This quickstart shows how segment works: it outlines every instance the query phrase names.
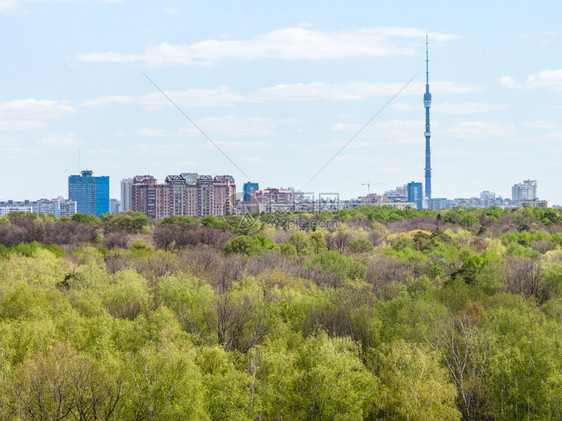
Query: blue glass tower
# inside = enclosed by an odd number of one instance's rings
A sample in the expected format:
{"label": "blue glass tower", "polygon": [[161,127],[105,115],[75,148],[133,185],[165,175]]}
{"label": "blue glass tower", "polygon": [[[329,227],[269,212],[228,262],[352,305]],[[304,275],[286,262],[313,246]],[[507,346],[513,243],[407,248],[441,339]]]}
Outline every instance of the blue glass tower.
{"label": "blue glass tower", "polygon": [[415,203],[418,210],[423,208],[423,190],[421,182],[413,182],[413,181],[407,184],[407,194],[408,202],[412,202]]}
{"label": "blue glass tower", "polygon": [[259,190],[259,185],[258,183],[246,182],[243,186],[243,201],[246,202],[250,202],[252,198],[252,192],[255,190]]}
{"label": "blue glass tower", "polygon": [[81,171],[81,175],[73,175],[69,176],[68,183],[69,194],[68,195],[70,200],[76,201],[76,211],[79,213],[95,215],[99,217],[103,214],[109,212],[109,176],[104,176],[94,177],[93,172],[89,170]]}
{"label": "blue glass tower", "polygon": [[426,90],[424,94],[425,120],[425,133],[424,133],[426,142],[425,153],[425,197],[431,200],[431,156],[430,139],[431,135],[430,128],[430,113],[431,101],[432,97],[429,88],[428,54],[428,37],[426,34]]}

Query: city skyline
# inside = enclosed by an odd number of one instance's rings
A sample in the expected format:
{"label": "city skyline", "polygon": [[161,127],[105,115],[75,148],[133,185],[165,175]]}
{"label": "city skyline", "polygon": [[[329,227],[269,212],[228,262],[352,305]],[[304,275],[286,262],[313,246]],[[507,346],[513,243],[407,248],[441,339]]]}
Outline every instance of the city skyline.
{"label": "city skyline", "polygon": [[[250,1],[226,2],[159,3],[122,1],[0,1],[0,19],[8,40],[1,48],[5,64],[0,72],[5,85],[0,93],[1,198],[19,200],[65,195],[67,177],[86,168],[110,177],[111,197],[119,198],[121,179],[149,173],[159,179],[186,171],[208,174],[233,174],[240,186],[252,180],[264,187],[288,187],[317,193],[338,191],[343,199],[365,195],[368,181],[379,194],[404,182],[424,180],[424,145],[425,35],[429,35],[432,103],[431,118],[432,197],[471,197],[486,189],[509,198],[513,184],[526,179],[539,180],[539,198],[562,204],[558,175],[562,126],[558,121],[562,100],[562,63],[555,52],[560,51],[561,35],[557,31],[561,5],[538,1],[532,8],[524,2],[482,2],[453,6],[440,0],[429,5],[407,2],[379,5],[356,1],[322,3],[323,7],[289,1],[275,6]],[[310,184],[305,183],[417,72],[418,76]],[[240,168],[233,166],[142,74],[147,74]],[[44,184],[28,181],[31,168],[45,175]]]}

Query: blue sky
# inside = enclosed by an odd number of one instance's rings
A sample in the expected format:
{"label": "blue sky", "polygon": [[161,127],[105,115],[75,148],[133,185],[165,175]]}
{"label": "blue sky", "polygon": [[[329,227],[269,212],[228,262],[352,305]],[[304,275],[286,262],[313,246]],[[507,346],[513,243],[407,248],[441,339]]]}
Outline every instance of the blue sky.
{"label": "blue sky", "polygon": [[[536,1],[278,1],[0,0],[1,55],[0,78],[0,197],[19,200],[67,196],[67,177],[87,168],[111,178],[111,197],[119,198],[120,179],[148,173],[163,181],[166,175],[187,172],[234,175],[240,189],[247,180],[259,182],[261,187],[291,187],[316,194],[338,192],[343,199],[366,194],[365,182],[372,182],[371,191],[381,193],[398,185],[424,179],[424,133],[425,35],[429,33],[432,105],[432,139],[433,197],[471,197],[487,189],[509,198],[512,185],[526,179],[538,179],[540,197],[562,205],[560,183],[562,144],[562,2]],[[314,179],[310,180],[405,83],[417,74],[413,81]],[[237,165],[231,163],[143,75],[148,75]]]}

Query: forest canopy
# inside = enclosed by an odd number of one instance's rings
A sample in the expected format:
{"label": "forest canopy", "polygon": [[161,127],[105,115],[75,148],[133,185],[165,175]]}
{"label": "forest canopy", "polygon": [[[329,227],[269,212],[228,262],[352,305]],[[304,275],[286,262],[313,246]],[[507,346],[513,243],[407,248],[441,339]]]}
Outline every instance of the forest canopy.
{"label": "forest canopy", "polygon": [[354,210],[201,218],[171,217],[155,222],[134,211],[96,217],[78,214],[58,220],[44,215],[13,213],[0,217],[0,419],[39,420],[219,420],[228,419],[269,420],[553,420],[562,419],[562,214],[557,209],[457,209],[441,211],[398,210],[385,207],[362,207]]}

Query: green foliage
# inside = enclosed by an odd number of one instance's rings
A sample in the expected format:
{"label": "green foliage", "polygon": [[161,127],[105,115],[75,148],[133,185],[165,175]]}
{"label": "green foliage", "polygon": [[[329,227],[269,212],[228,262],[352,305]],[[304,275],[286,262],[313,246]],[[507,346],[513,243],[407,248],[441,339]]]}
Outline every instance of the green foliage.
{"label": "green foliage", "polygon": [[279,250],[282,255],[289,257],[296,257],[298,254],[297,249],[291,244],[285,243],[283,243],[279,245]]}
{"label": "green foliage", "polygon": [[190,227],[191,227],[197,226],[198,222],[197,218],[180,215],[171,215],[173,216],[164,217],[160,223],[160,225],[186,225]]}
{"label": "green foliage", "polygon": [[[250,235],[233,236],[235,219],[168,217],[152,230],[134,214],[104,215],[101,220],[87,215],[55,221],[44,216],[16,214],[0,218],[4,245],[0,245],[0,419],[248,419],[329,420],[394,419],[498,419],[561,420],[562,384],[562,222],[558,210],[456,209],[440,213],[367,206],[352,210],[314,213],[285,213],[279,225],[262,223],[273,215],[262,215]],[[128,249],[90,246],[96,234],[112,235],[125,232],[140,232]],[[184,247],[160,246],[158,235],[178,231],[185,236]],[[338,231],[319,230],[318,221],[338,221]]]}
{"label": "green foliage", "polygon": [[297,231],[288,238],[287,243],[293,246],[298,254],[301,255],[305,254],[309,254],[310,250],[310,243],[308,238],[303,232]]}
{"label": "green foliage", "polygon": [[35,253],[40,247],[40,244],[35,241],[31,243],[21,243],[17,245],[12,247],[10,251],[14,253],[20,254],[27,257],[32,257]]}
{"label": "green foliage", "polygon": [[223,231],[228,229],[228,226],[224,218],[216,216],[210,215],[211,216],[206,216],[200,219],[202,225],[206,227],[215,228]]}
{"label": "green foliage", "polygon": [[353,253],[367,253],[373,251],[374,247],[371,242],[366,239],[362,238],[358,238],[356,239],[351,241],[348,246],[349,251]]}
{"label": "green foliage", "polygon": [[186,332],[196,336],[198,341],[204,340],[207,329],[205,313],[213,303],[214,291],[208,284],[191,277],[165,276],[159,280],[156,289],[157,294],[156,297],[164,305],[171,309]]}
{"label": "green foliage", "polygon": [[562,394],[562,338],[562,329],[560,323],[550,320],[546,320],[544,316],[534,304],[520,297],[505,295],[495,297],[486,319],[486,329],[496,338],[497,344],[490,358],[490,366],[488,374],[488,383],[494,396],[493,403],[496,419],[504,420],[511,419],[559,419],[562,415],[562,410],[559,404]]}
{"label": "green foliage", "polygon": [[339,281],[358,279],[363,275],[364,268],[362,264],[350,257],[346,257],[334,251],[325,251],[318,254],[311,259],[305,262],[305,267],[317,270],[323,273],[327,273],[334,274]]}
{"label": "green foliage", "polygon": [[54,254],[57,257],[62,257],[64,256],[64,252],[60,247],[55,244],[52,244],[48,245],[43,247],[43,248]]}
{"label": "green foliage", "polygon": [[94,215],[78,213],[72,215],[71,220],[78,223],[96,226],[96,227],[100,225],[100,220]]}
{"label": "green foliage", "polygon": [[233,253],[240,253],[248,255],[256,255],[268,250],[274,250],[278,248],[276,244],[270,238],[263,235],[258,234],[251,236],[239,236],[227,243],[224,250],[226,254]]}
{"label": "green foliage", "polygon": [[148,309],[149,294],[146,280],[135,272],[128,270],[115,273],[112,284],[107,288],[104,301],[107,309],[112,316],[118,318],[123,318],[132,320],[140,314]]}
{"label": "green foliage", "polygon": [[454,386],[449,380],[447,370],[439,364],[438,357],[420,345],[399,341],[382,348],[382,352],[377,361],[376,371],[382,383],[380,392],[376,396],[377,405],[380,411],[392,419],[423,420],[461,420],[461,414],[455,406],[457,392]]}
{"label": "green foliage", "polygon": [[175,346],[171,344],[159,346],[148,344],[137,354],[131,355],[129,365],[131,380],[136,387],[131,389],[129,395],[125,397],[127,411],[130,415],[130,419],[208,419],[204,401],[204,389],[201,371],[195,363],[195,356],[193,350]]}
{"label": "green foliage", "polygon": [[9,213],[5,216],[8,221],[12,222],[22,218],[34,220],[36,220],[40,217],[35,213],[33,212],[15,211],[14,211]]}
{"label": "green foliage", "polygon": [[357,348],[350,339],[328,338],[324,332],[317,336],[298,341],[294,344],[280,340],[268,343],[260,348],[261,354],[260,364],[262,368],[260,393],[262,397],[263,417],[267,419],[278,419],[286,414],[290,414],[291,419],[309,419],[360,420],[366,417],[370,407],[372,393],[377,385],[376,380],[361,362]]}
{"label": "green foliage", "polygon": [[325,239],[323,234],[322,233],[317,231],[310,234],[308,238],[310,243],[310,247],[313,253],[317,254],[319,253],[327,250],[327,247]]}
{"label": "green foliage", "polygon": [[126,212],[121,212],[116,215],[112,214],[104,214],[101,218],[104,225],[132,233],[139,233],[148,225],[149,219],[146,215],[140,212],[130,211],[124,211]]}
{"label": "green foliage", "polygon": [[153,251],[152,247],[151,247],[147,244],[139,240],[132,242],[129,247],[129,249],[134,257],[138,257],[150,255]]}

